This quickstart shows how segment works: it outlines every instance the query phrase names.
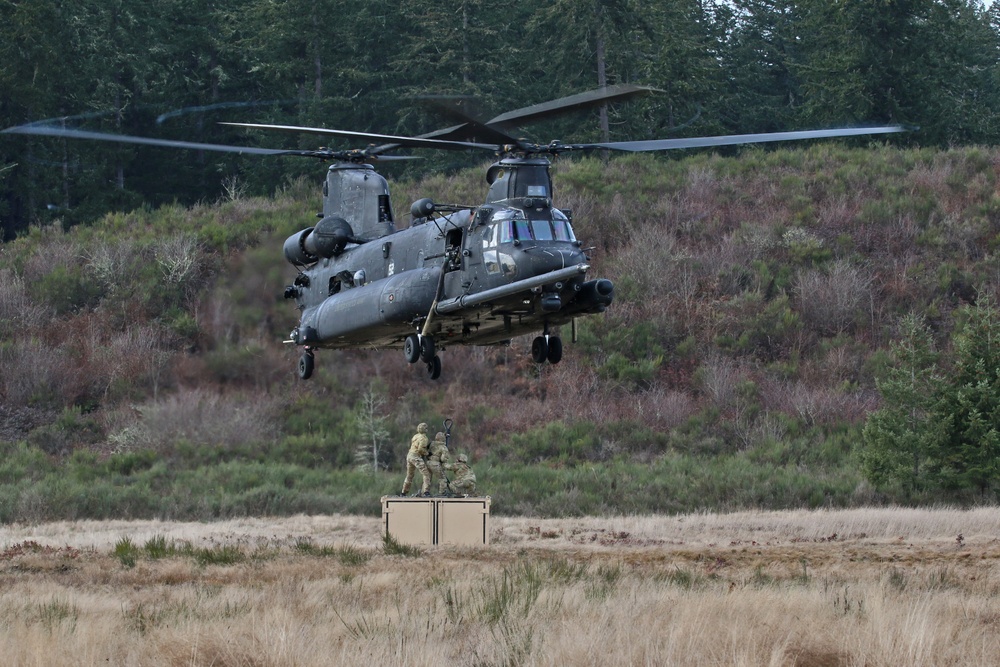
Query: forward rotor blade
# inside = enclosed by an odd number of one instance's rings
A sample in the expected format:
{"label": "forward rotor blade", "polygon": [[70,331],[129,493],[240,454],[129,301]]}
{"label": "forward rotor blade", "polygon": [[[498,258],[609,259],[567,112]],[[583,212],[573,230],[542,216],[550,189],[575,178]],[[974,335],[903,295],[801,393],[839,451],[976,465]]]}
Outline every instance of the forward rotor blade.
{"label": "forward rotor blade", "polygon": [[507,130],[528,123],[604,104],[613,101],[619,101],[660,91],[656,88],[626,84],[622,84],[589,91],[506,112],[488,121],[480,120],[451,102],[455,98],[444,98],[426,97],[421,99],[463,124],[419,136],[427,138],[436,137],[458,141],[479,140],[493,142],[503,145],[523,145],[519,139],[509,134]]}
{"label": "forward rotor blade", "polygon": [[435,148],[453,150],[462,150],[471,148],[495,151],[500,147],[496,145],[457,141],[447,141],[414,137],[399,136],[321,128],[279,125],[225,122],[221,124],[248,128],[317,134],[389,142],[399,146]]}
{"label": "forward rotor blade", "polygon": [[615,142],[571,145],[571,149],[586,149],[599,148],[633,152],[637,152],[748,144],[836,137],[871,135],[904,132],[913,128],[893,126],[850,128],[736,135],[639,141]]}
{"label": "forward rotor blade", "polygon": [[0,132],[4,134],[24,134],[111,142],[196,150],[236,153],[241,154],[274,155],[296,155],[306,153],[302,151],[296,151],[192,142],[170,140],[70,129],[47,125],[26,124],[5,129]]}

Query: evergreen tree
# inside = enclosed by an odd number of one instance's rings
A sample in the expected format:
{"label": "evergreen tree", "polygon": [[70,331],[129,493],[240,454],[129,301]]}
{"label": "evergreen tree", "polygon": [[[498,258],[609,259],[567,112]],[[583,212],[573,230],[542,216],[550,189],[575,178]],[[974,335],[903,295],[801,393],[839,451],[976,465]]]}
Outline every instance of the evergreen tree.
{"label": "evergreen tree", "polygon": [[1000,315],[991,297],[984,297],[974,306],[965,306],[960,313],[966,320],[958,329],[954,338],[955,360],[954,367],[935,409],[944,428],[943,438],[939,440],[934,452],[936,473],[944,487],[955,490],[976,489],[983,497],[990,491],[1000,489]]}
{"label": "evergreen tree", "polygon": [[883,400],[882,407],[870,414],[864,427],[860,459],[866,476],[877,488],[898,483],[907,497],[929,486],[928,459],[938,446],[942,435],[934,410],[942,377],[938,367],[938,354],[935,349],[931,332],[918,316],[911,314],[901,321],[902,339],[891,346],[894,362],[876,383]]}
{"label": "evergreen tree", "polygon": [[749,132],[782,131],[794,128],[795,116],[802,101],[799,79],[795,71],[801,54],[802,39],[800,13],[792,0],[735,0],[731,5],[734,11],[728,32],[726,48],[723,53],[722,64],[727,83],[727,103],[723,111],[729,132]]}

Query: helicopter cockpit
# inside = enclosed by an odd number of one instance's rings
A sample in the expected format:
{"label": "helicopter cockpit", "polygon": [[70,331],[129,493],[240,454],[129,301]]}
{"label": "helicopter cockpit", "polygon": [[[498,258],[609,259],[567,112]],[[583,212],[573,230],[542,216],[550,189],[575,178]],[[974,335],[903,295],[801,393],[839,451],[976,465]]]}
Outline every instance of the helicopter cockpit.
{"label": "helicopter cockpit", "polygon": [[527,216],[524,210],[512,208],[495,211],[489,223],[495,226],[495,242],[499,244],[508,243],[519,245],[524,241],[552,241],[577,242],[569,218],[562,211],[552,208],[547,209],[548,215],[535,215]]}

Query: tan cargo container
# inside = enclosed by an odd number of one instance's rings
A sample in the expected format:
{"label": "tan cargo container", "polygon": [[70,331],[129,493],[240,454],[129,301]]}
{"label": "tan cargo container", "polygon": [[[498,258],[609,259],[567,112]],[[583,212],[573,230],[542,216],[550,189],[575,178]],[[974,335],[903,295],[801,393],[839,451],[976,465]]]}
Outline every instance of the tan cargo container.
{"label": "tan cargo container", "polygon": [[490,497],[419,497],[383,496],[382,501],[383,535],[388,534],[399,543],[416,546],[439,545],[479,546],[489,544],[489,533]]}

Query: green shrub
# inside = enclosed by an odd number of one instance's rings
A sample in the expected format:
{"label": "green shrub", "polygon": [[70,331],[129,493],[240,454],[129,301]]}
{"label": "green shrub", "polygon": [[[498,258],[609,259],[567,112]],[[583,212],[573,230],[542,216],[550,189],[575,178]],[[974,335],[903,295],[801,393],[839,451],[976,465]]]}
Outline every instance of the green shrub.
{"label": "green shrub", "polygon": [[417,547],[400,543],[387,531],[383,536],[383,553],[388,556],[418,557],[422,555],[422,550]]}
{"label": "green shrub", "polygon": [[42,303],[49,305],[60,315],[80,310],[94,305],[102,295],[102,290],[98,284],[86,276],[82,267],[74,264],[55,264],[50,271],[33,284],[32,288],[35,298]]}
{"label": "green shrub", "polygon": [[129,569],[135,567],[140,552],[137,546],[127,537],[123,537],[118,540],[115,545],[112,552],[112,556],[118,560],[123,566]]}

